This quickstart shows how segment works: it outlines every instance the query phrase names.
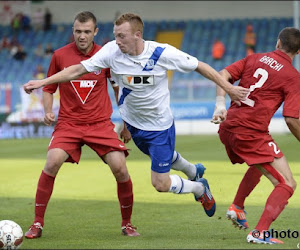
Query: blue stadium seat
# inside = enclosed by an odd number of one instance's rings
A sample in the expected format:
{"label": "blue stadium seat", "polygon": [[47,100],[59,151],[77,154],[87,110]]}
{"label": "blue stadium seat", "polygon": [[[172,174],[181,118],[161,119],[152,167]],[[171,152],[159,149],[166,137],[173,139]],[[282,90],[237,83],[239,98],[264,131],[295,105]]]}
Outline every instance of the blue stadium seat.
{"label": "blue stadium seat", "polygon": [[[217,70],[219,70],[231,63],[245,57],[245,47],[243,40],[247,23],[251,23],[257,36],[256,52],[270,51],[274,50],[278,32],[283,28],[289,26],[293,26],[293,18],[235,18],[200,20],[182,20],[176,21],[172,20],[150,21],[145,21],[145,27],[144,38],[147,40],[155,40],[157,31],[162,30],[184,30],[184,35],[181,49],[186,52],[191,54],[200,60],[206,62]],[[24,62],[20,64],[11,58],[9,51],[5,50],[0,51],[0,77],[1,81],[8,80],[14,82],[20,81],[21,76],[26,80],[32,79],[32,73],[38,63],[41,63],[46,70],[49,64],[50,58],[42,59],[37,59],[33,54],[34,50],[38,44],[42,44],[44,48],[50,42],[55,49],[63,46],[68,43],[69,39],[72,34],[72,23],[53,25],[51,30],[47,32],[41,31],[35,32],[32,30],[27,33],[19,30],[18,37],[28,54]],[[171,98],[183,100],[190,97],[185,84],[192,82],[198,83],[203,77],[196,73],[185,74],[176,72],[173,75],[171,91]],[[113,22],[98,22],[99,32],[95,40],[97,43],[102,44],[107,41],[113,39]],[[214,61],[211,56],[211,47],[213,42],[217,37],[225,44],[226,50],[224,57],[221,61]],[[212,88],[195,85],[193,95],[194,99],[205,98],[215,95]],[[9,26],[0,25],[0,39],[5,35],[12,37],[13,32]]]}
{"label": "blue stadium seat", "polygon": [[181,84],[181,85],[179,84],[177,85],[172,87],[170,91],[171,99],[175,101],[180,100],[186,100],[188,97],[188,90],[186,86]]}

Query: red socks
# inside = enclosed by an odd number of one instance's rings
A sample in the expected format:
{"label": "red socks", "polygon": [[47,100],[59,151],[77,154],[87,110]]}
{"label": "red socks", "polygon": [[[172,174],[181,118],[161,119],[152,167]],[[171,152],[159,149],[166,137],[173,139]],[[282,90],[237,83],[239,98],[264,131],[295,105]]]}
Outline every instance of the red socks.
{"label": "red socks", "polygon": [[288,203],[288,199],[293,195],[294,191],[291,187],[285,184],[278,184],[274,189],[268,198],[265,207],[264,211],[255,229],[260,231],[260,232],[264,230],[268,230],[271,224],[280,214]]}
{"label": "red socks", "polygon": [[252,166],[250,166],[244,176],[240,184],[234,200],[233,203],[242,209],[244,208],[244,204],[245,200],[253,190],[259,182],[262,175],[262,174],[256,167]]}
{"label": "red socks", "polygon": [[[46,209],[52,193],[55,179],[56,178],[49,175],[42,171],[38,184],[37,189],[35,203],[35,216],[34,223],[39,222],[43,227],[44,223],[44,217]],[[117,189],[120,206],[122,218],[122,222],[121,226],[125,226],[126,224],[131,222],[131,217],[133,204],[133,200],[132,183],[130,178],[127,182],[117,182]]]}
{"label": "red socks", "polygon": [[133,204],[133,200],[132,183],[130,178],[128,181],[124,182],[117,182],[117,189],[118,197],[120,205],[122,219],[122,223],[121,226],[125,226],[127,223],[131,223],[131,219]]}
{"label": "red socks", "polygon": [[39,222],[43,227],[44,223],[44,217],[47,206],[48,203],[52,193],[55,179],[55,177],[49,175],[42,171],[39,180],[36,193],[35,206],[35,216],[34,223]]}

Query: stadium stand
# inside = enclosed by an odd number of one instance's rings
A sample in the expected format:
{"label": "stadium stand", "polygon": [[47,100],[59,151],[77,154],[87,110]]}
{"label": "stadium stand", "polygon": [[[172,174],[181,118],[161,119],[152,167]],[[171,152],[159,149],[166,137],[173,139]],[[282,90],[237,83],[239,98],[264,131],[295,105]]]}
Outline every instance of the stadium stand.
{"label": "stadium stand", "polygon": [[[293,26],[293,22],[292,18],[247,18],[243,19],[226,19],[175,21],[146,21],[144,38],[147,40],[155,40],[158,31],[173,31],[180,30],[184,32],[181,49],[186,52],[197,57],[198,59],[207,63],[217,70],[219,70],[236,60],[243,58],[245,55],[245,48],[243,43],[242,43],[246,25],[251,22],[257,35],[257,41],[256,52],[269,51],[274,50],[274,42],[279,31],[284,27],[289,26]],[[67,44],[72,34],[72,23],[65,24],[54,24],[51,30],[47,31],[39,31],[35,32],[31,30],[27,32],[20,30],[16,35],[19,42],[24,46],[27,56],[24,61],[18,61],[12,58],[9,51],[5,49],[0,51],[0,83],[12,83],[12,111],[15,111],[15,105],[20,102],[20,98],[19,89],[20,85],[33,78],[33,71],[39,63],[47,70],[51,56],[39,58],[34,55],[34,49],[41,43],[44,49],[50,42],[55,50]],[[202,78],[197,73],[185,74],[175,72],[172,78],[171,97],[172,101],[181,100],[213,100],[215,93],[215,86]],[[95,41],[99,44],[103,44],[110,40],[114,39],[112,31],[113,29],[113,23],[98,23],[100,31]],[[214,61],[211,56],[211,46],[215,38],[219,38],[226,46],[226,51],[223,59],[219,61]],[[10,26],[4,26],[0,25],[0,41],[6,34],[10,39],[14,36]],[[109,94],[113,96],[112,89]]]}

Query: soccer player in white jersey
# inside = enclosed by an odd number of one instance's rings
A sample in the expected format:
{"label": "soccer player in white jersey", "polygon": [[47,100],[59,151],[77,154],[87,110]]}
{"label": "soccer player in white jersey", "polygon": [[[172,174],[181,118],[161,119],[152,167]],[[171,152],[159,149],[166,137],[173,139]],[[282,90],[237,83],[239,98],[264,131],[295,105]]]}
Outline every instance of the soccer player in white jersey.
{"label": "soccer player in white jersey", "polygon": [[[91,58],[83,61],[79,64],[71,66],[47,79],[30,81],[24,85],[24,89],[28,94],[34,89],[50,84],[61,83],[76,79],[84,74],[110,67],[112,77],[120,87],[119,98],[119,106],[121,117],[125,121],[135,143],[140,150],[151,157],[151,176],[152,184],[158,192],[172,192],[178,194],[193,193],[196,200],[201,202],[207,215],[213,217],[216,207],[215,202],[206,179],[202,178],[205,169],[202,164],[192,165],[175,151],[175,132],[174,121],[170,107],[170,94],[168,88],[167,70],[173,70],[186,73],[194,71],[213,81],[227,92],[233,101],[238,102],[246,97],[248,90],[241,87],[233,86],[225,80],[212,68],[207,64],[199,61],[194,57],[166,44],[143,40],[143,22],[140,17],[134,14],[129,13],[121,15],[115,22],[114,31],[115,40],[108,43]],[[184,179],[177,175],[170,175],[171,168],[185,173],[189,179]]]}

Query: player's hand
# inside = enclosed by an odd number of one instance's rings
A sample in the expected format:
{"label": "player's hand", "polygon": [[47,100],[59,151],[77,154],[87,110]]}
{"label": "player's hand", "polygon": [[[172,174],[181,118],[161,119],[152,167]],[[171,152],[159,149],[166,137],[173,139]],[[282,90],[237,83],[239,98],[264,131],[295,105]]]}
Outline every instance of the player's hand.
{"label": "player's hand", "polygon": [[29,94],[35,89],[37,89],[43,86],[44,85],[44,81],[42,80],[31,80],[25,84],[24,85],[23,87],[25,92],[28,94]]}
{"label": "player's hand", "polygon": [[217,107],[216,105],[213,115],[213,117],[211,121],[211,122],[215,124],[219,124],[225,120],[227,116],[227,112],[226,108]]}
{"label": "player's hand", "polygon": [[230,95],[231,100],[235,102],[236,104],[240,106],[241,105],[240,100],[245,100],[247,97],[249,93],[249,89],[238,86],[233,86],[228,93],[229,97]]}
{"label": "player's hand", "polygon": [[50,112],[48,113],[46,113],[44,117],[44,123],[48,126],[52,125],[53,123],[54,121],[55,123],[55,117],[54,113]]}
{"label": "player's hand", "polygon": [[120,134],[120,138],[122,139],[124,143],[128,143],[131,139],[131,134],[127,128],[125,124],[124,125],[124,126]]}

